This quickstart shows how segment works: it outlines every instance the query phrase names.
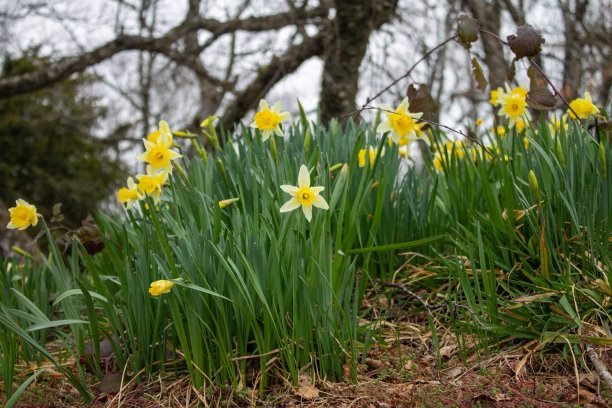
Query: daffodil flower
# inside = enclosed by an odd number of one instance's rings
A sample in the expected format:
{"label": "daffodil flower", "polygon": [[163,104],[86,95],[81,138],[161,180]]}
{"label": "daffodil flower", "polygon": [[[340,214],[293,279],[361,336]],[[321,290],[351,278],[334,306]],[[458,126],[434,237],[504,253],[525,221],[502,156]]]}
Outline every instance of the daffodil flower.
{"label": "daffodil flower", "polygon": [[[377,149],[370,145],[368,150],[364,149],[361,149],[358,154],[359,166],[360,167],[364,167],[366,163],[366,153],[369,153],[368,156],[370,167],[373,167],[375,158],[376,158],[377,153]],[[380,156],[381,158],[384,154],[384,146],[381,151]]]}
{"label": "daffodil flower", "polygon": [[7,225],[7,229],[15,229],[24,230],[31,225],[32,226],[36,226],[38,222],[38,218],[39,214],[36,213],[36,207],[28,203],[22,199],[16,199],[16,206],[8,209],[10,217],[10,221]]}
{"label": "daffodil flower", "polygon": [[526,108],[526,98],[527,92],[525,88],[517,87],[511,90],[507,82],[505,85],[506,89],[506,93],[498,93],[499,103],[501,107],[498,113],[509,118],[508,128],[514,127],[520,118],[523,117],[525,121],[531,120],[531,116],[529,112]]}
{"label": "daffodil flower", "polygon": [[425,136],[421,130],[422,124],[418,124],[414,121],[420,119],[423,113],[410,113],[408,110],[409,104],[407,96],[394,111],[389,105],[380,105],[379,107],[386,115],[388,120],[380,123],[375,131],[379,133],[391,132],[391,138],[394,142],[399,144],[402,139],[407,138],[406,143],[419,139],[423,140],[429,145],[429,141]]}
{"label": "daffodil flower", "polygon": [[170,145],[173,146],[174,145],[173,140],[173,134],[170,130],[168,125],[166,121],[163,120],[159,122],[159,127],[157,131],[153,131],[148,135],[147,140],[152,143],[157,144],[157,141],[159,137],[163,134],[167,135],[170,142]]}
{"label": "daffodil flower", "polygon": [[595,114],[599,113],[599,108],[592,103],[592,101],[589,91],[584,93],[585,98],[577,98],[571,101],[570,104],[571,110],[569,110],[569,114],[571,118],[577,118],[574,114],[575,111],[579,118],[583,119]]}
{"label": "daffodil flower", "polygon": [[155,144],[144,138],[143,141],[146,151],[137,157],[137,159],[148,163],[156,169],[165,169],[170,175],[172,172],[172,167],[171,160],[172,160],[182,157],[181,155],[171,150],[171,142],[166,133],[161,133]]}
{"label": "daffodil flower", "polygon": [[316,186],[310,187],[310,175],[306,165],[301,165],[298,176],[298,185],[297,187],[289,185],[281,185],[280,188],[285,192],[294,196],[279,209],[281,213],[291,211],[301,206],[306,219],[310,222],[312,217],[312,206],[327,210],[329,208],[328,203],[318,194],[325,189],[321,186]]}
{"label": "daffodil flower", "polygon": [[262,133],[262,140],[265,141],[270,137],[273,130],[277,136],[283,137],[284,134],[280,127],[281,122],[290,118],[289,112],[280,112],[281,106],[280,100],[273,104],[271,108],[269,107],[267,102],[263,98],[259,104],[260,110],[254,115],[254,122],[250,124],[250,127],[259,129]]}
{"label": "daffodil flower", "polygon": [[166,181],[168,176],[167,172],[163,170],[156,172],[152,166],[148,165],[146,174],[137,175],[136,177],[139,181],[137,186],[139,191],[144,194],[152,195],[155,204],[157,204],[159,200],[159,195],[161,194],[162,188]]}
{"label": "daffodil flower", "polygon": [[149,293],[153,296],[158,296],[162,294],[169,293],[172,288],[172,287],[176,284],[168,280],[159,280],[150,284],[150,286]]}
{"label": "daffodil flower", "polygon": [[137,186],[132,177],[128,177],[127,182],[127,188],[125,187],[121,188],[118,192],[118,198],[121,203],[127,203],[127,208],[129,209],[133,206],[135,202],[142,198],[142,195],[138,191]]}

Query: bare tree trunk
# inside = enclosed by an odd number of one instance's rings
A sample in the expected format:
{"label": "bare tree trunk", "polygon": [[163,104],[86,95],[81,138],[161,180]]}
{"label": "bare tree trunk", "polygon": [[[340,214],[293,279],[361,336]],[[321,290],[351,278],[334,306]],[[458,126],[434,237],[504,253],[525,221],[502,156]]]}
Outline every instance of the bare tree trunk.
{"label": "bare tree trunk", "polygon": [[355,110],[355,101],[358,88],[359,68],[366,51],[370,36],[373,31],[392,18],[397,7],[397,0],[367,0],[363,1],[345,0],[335,0],[336,16],[332,22],[324,57],[324,65],[320,98],[322,122],[326,124],[332,117],[340,117]]}
{"label": "bare tree trunk", "polygon": [[565,53],[563,64],[563,85],[562,92],[567,99],[571,99],[575,98],[581,85],[583,70],[583,46],[582,42],[583,36],[578,26],[583,25],[583,21],[588,5],[588,0],[576,0],[575,8],[574,12],[570,10],[570,0],[566,0],[558,3],[562,11],[565,30],[565,45],[564,49]]}

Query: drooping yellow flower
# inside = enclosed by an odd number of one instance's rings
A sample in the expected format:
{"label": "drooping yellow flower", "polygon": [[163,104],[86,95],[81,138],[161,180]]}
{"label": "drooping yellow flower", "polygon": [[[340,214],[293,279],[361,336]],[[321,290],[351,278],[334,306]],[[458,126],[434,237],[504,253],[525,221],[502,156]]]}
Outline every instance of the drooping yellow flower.
{"label": "drooping yellow flower", "polygon": [[270,137],[273,131],[278,136],[283,137],[284,133],[280,127],[281,122],[290,118],[290,113],[285,111],[284,112],[280,112],[281,106],[280,100],[273,104],[271,108],[269,107],[267,102],[262,98],[259,105],[260,109],[254,116],[254,120],[250,125],[250,127],[259,129],[262,133],[262,140],[265,141]]}
{"label": "drooping yellow flower", "polygon": [[524,137],[523,140],[525,149],[527,149],[529,147],[530,143],[529,139],[526,137]]}
{"label": "drooping yellow flower", "polygon": [[476,126],[480,126],[483,122],[483,119],[482,118],[478,118],[476,121]]}
{"label": "drooping yellow flower", "polygon": [[31,225],[36,226],[38,222],[38,215],[36,212],[36,207],[28,203],[22,199],[16,199],[16,206],[8,209],[10,217],[10,221],[7,225],[7,229],[15,229],[24,230]]}
{"label": "drooping yellow flower", "polygon": [[525,122],[522,120],[524,119],[518,119],[515,125],[516,129],[518,132],[522,132],[525,128]]}
{"label": "drooping yellow flower", "polygon": [[121,188],[118,192],[118,198],[121,203],[127,203],[127,208],[129,209],[133,206],[135,202],[142,198],[141,194],[138,191],[137,186],[132,177],[128,177],[127,182],[127,188],[125,187]]}
{"label": "drooping yellow flower", "polygon": [[[577,114],[579,118],[583,119],[595,114],[599,113],[599,108],[592,103],[591,97],[589,91],[584,93],[585,98],[576,98],[570,102],[570,106],[573,110]],[[577,118],[571,110],[567,110],[571,118]]]}
{"label": "drooping yellow flower", "polygon": [[163,134],[167,135],[170,142],[171,148],[174,144],[173,139],[173,135],[168,126],[167,122],[163,120],[159,122],[159,129],[150,133],[147,138],[148,141],[154,144],[157,144],[157,141],[159,137]]}
{"label": "drooping yellow flower", "polygon": [[[370,162],[370,167],[373,167],[374,161],[376,157],[377,153],[377,149],[373,146],[369,146],[368,150],[364,149],[361,149],[358,154],[359,163],[359,167],[364,167],[366,164],[366,153],[369,152],[368,156],[369,164]],[[381,157],[383,156],[385,151],[384,146],[381,151],[380,156]]]}
{"label": "drooping yellow flower", "polygon": [[176,284],[172,282],[167,280],[159,280],[150,284],[150,286],[149,293],[153,296],[158,296],[162,294],[169,293],[172,288],[172,287]]}
{"label": "drooping yellow flower", "polygon": [[281,185],[280,188],[285,192],[294,196],[279,209],[281,213],[291,211],[301,206],[306,219],[310,222],[312,217],[312,206],[327,210],[329,208],[328,203],[318,194],[325,189],[321,186],[310,186],[310,175],[306,165],[301,165],[298,176],[298,185],[297,187],[289,185]]}
{"label": "drooping yellow flower", "polygon": [[166,181],[168,176],[167,172],[163,170],[156,172],[152,166],[148,164],[147,169],[147,173],[138,175],[136,177],[139,181],[138,186],[138,190],[143,194],[152,195],[155,204],[157,204],[159,200],[159,195],[161,194],[162,188]]}
{"label": "drooping yellow flower", "polygon": [[401,146],[415,140],[420,139],[424,140],[429,145],[429,140],[421,130],[422,124],[414,121],[420,119],[423,113],[410,113],[408,110],[409,104],[407,96],[394,111],[389,105],[380,105],[379,107],[386,115],[388,120],[380,123],[375,131],[379,133],[391,132],[391,140]]}
{"label": "drooping yellow flower", "polygon": [[161,133],[155,144],[143,138],[143,141],[146,151],[137,157],[137,159],[148,163],[155,169],[165,169],[170,175],[172,172],[172,166],[171,161],[183,156],[170,149],[172,148],[167,133]]}

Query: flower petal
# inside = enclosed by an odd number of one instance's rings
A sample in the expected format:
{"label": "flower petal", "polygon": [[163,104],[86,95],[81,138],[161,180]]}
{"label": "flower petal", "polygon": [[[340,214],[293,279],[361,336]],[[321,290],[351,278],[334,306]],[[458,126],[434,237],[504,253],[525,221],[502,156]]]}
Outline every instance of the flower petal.
{"label": "flower petal", "polygon": [[284,137],[284,134],[280,127],[280,126],[279,127],[278,124],[274,130],[275,134],[280,137]]}
{"label": "flower petal", "polygon": [[270,111],[275,113],[279,113],[282,106],[280,101],[277,101],[271,106]]}
{"label": "flower petal", "polygon": [[312,207],[310,206],[302,206],[302,209],[305,216],[308,221],[310,222],[312,218]]}
{"label": "flower petal", "polygon": [[297,199],[298,198],[293,197],[288,201],[280,208],[280,212],[282,213],[286,212],[291,211],[297,208],[301,205]]}
{"label": "flower petal", "polygon": [[270,138],[272,129],[265,129],[262,133],[262,141],[264,141],[264,142]]}
{"label": "flower petal", "polygon": [[298,176],[298,186],[299,188],[308,187],[310,186],[310,177],[308,169],[305,165],[301,165]]}
{"label": "flower petal", "polygon": [[322,196],[318,195],[317,195],[312,203],[313,206],[323,209],[327,210],[329,208],[328,204]]}
{"label": "flower petal", "polygon": [[321,186],[312,186],[314,187],[310,187],[311,192],[315,193],[316,194],[320,193],[320,192],[324,191],[325,187]]}
{"label": "flower petal", "polygon": [[261,99],[260,101],[259,108],[260,106],[260,111],[267,110],[269,110],[269,108],[268,104],[265,99]]}
{"label": "flower petal", "polygon": [[392,128],[389,121],[384,121],[386,122],[381,122],[377,127],[376,132],[379,133],[384,133],[392,130]]}
{"label": "flower petal", "polygon": [[400,104],[396,110],[396,112],[405,114],[407,112],[409,105],[408,99],[409,98],[405,97]]}
{"label": "flower petal", "polygon": [[294,186],[288,185],[281,185],[280,188],[285,192],[294,195],[296,195],[299,190],[299,188]]}

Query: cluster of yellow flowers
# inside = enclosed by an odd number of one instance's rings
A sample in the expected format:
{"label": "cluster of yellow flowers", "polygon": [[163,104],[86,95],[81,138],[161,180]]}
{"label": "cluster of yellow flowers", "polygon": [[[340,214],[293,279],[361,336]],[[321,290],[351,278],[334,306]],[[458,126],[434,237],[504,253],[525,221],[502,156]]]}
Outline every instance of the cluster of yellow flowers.
{"label": "cluster of yellow flowers", "polygon": [[159,124],[159,130],[151,132],[147,138],[143,140],[145,152],[138,156],[137,159],[148,163],[146,170],[146,174],[140,174],[136,176],[138,184],[135,183],[132,177],[128,177],[127,182],[127,187],[121,188],[118,192],[118,198],[121,203],[126,203],[128,209],[132,207],[136,201],[141,199],[146,195],[152,195],[155,204],[157,204],[164,184],[167,182],[168,174],[172,174],[172,160],[183,157],[171,149],[174,145],[172,134],[167,123],[162,120]]}

